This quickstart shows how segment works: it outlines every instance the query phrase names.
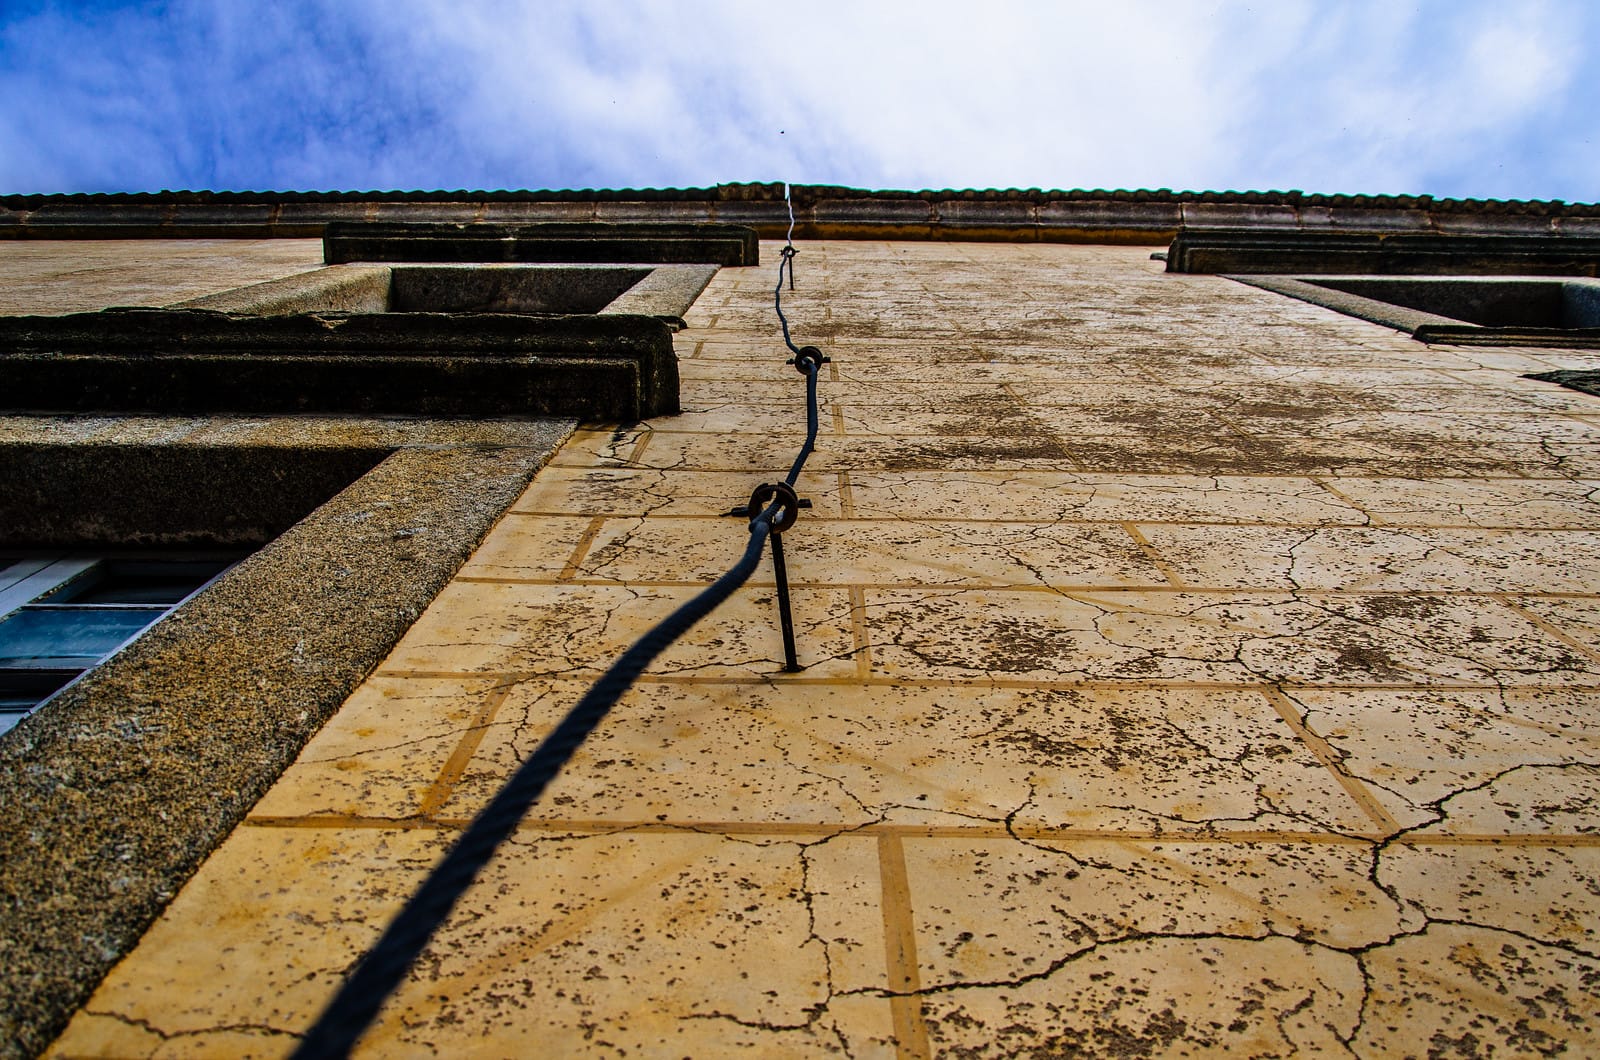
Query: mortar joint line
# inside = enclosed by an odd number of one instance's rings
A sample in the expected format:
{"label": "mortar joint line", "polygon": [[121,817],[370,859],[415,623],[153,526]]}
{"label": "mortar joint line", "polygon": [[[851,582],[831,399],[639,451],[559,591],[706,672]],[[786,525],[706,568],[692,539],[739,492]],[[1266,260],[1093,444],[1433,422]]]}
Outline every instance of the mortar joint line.
{"label": "mortar joint line", "polygon": [[499,710],[509,695],[510,685],[504,684],[488,689],[483,703],[477,711],[435,780],[424,794],[418,805],[417,815],[426,818],[431,818],[452,798],[456,787],[490,726],[498,715]]}
{"label": "mortar joint line", "polygon": [[1171,584],[1175,590],[1186,590],[1188,587],[1160,553],[1148,540],[1134,521],[1122,521],[1121,526],[1140,550]]}
{"label": "mortar joint line", "polygon": [[882,833],[878,839],[881,904],[884,925],[886,972],[898,1060],[928,1060],[931,1051],[922,999],[912,898],[901,836],[896,833]]}
{"label": "mortar joint line", "polygon": [[872,676],[872,653],[870,636],[866,623],[866,611],[865,590],[860,586],[851,586],[848,591],[855,651],[856,677],[864,682]]}
{"label": "mortar joint line", "polygon": [[1301,742],[1331,773],[1367,816],[1389,835],[1403,830],[1401,825],[1382,805],[1364,784],[1344,770],[1337,754],[1324,738],[1314,732],[1306,725],[1292,701],[1276,686],[1260,689],[1264,696]]}
{"label": "mortar joint line", "polygon": [[654,436],[655,432],[647,428],[642,434],[626,461],[629,465],[638,466],[642,465],[643,457]]}
{"label": "mortar joint line", "polygon": [[842,519],[853,519],[857,517],[854,504],[852,479],[848,470],[841,470],[836,472],[839,486],[839,500]]}
{"label": "mortar joint line", "polygon": [[578,574],[593,542],[607,520],[608,516],[596,515],[591,518],[580,536],[558,576],[557,581],[569,581]]}
{"label": "mortar joint line", "polygon": [[1519,599],[1522,594],[1498,593],[1488,595],[1500,604],[1541,630],[1594,661],[1600,662],[1600,651],[1582,642],[1556,626],[1548,620],[1526,608]]}
{"label": "mortar joint line", "polygon": [[1371,525],[1377,527],[1383,527],[1387,525],[1384,519],[1363,506],[1334,485],[1328,480],[1333,476],[1319,475],[1312,475],[1308,478],[1316,485],[1332,495],[1341,502],[1350,506],[1365,515]]}
{"label": "mortar joint line", "polygon": [[[754,836],[778,837],[797,836],[836,837],[844,833],[864,839],[893,834],[902,838],[967,842],[1012,839],[1038,842],[1240,846],[1271,844],[1290,846],[1351,846],[1397,844],[1420,848],[1490,846],[1563,849],[1600,849],[1600,834],[1581,832],[1551,833],[1438,833],[1363,831],[1295,831],[1211,829],[1202,826],[1190,831],[1011,825],[947,825],[829,822],[693,820],[529,818],[518,825],[520,831],[584,835],[692,832],[723,837]],[[468,818],[439,815],[391,817],[351,816],[312,813],[299,816],[253,814],[242,822],[250,827],[295,830],[462,830],[471,823]]]}

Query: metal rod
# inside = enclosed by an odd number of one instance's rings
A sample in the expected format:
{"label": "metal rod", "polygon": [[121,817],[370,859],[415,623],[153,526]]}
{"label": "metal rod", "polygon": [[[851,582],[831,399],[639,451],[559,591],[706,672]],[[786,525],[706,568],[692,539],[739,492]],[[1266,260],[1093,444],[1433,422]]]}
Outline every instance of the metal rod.
{"label": "metal rod", "polygon": [[785,672],[801,672],[797,659],[785,561],[780,535],[774,534],[770,536],[777,589],[777,598],[785,656]]}

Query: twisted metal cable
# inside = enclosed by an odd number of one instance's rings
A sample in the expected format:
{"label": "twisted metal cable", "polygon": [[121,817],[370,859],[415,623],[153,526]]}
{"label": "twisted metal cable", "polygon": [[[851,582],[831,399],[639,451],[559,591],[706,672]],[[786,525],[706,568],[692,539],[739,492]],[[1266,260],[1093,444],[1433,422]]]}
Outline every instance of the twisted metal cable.
{"label": "twisted metal cable", "polygon": [[801,354],[801,348],[796,346],[792,340],[788,322],[781,305],[781,293],[786,271],[789,272],[792,287],[792,258],[798,253],[791,245],[782,248],[777,283],[774,292],[774,302],[775,310],[780,322],[784,342],[788,349],[797,356]]}
{"label": "twisted metal cable", "polygon": [[790,193],[790,185],[785,181],[785,202],[788,213],[788,229],[785,246],[780,253],[780,262],[774,296],[775,310],[781,325],[784,342],[790,351],[798,357],[803,351],[792,342],[788,322],[781,305],[781,292],[787,271],[790,290],[794,289],[793,259],[799,252],[794,248],[792,238],[795,225],[795,221]]}
{"label": "twisted metal cable", "polygon": [[786,242],[788,246],[792,247],[793,243],[793,234],[795,223],[791,195],[791,185],[786,181],[784,185],[785,191],[785,202],[788,213],[788,229],[786,237]]}
{"label": "twisted metal cable", "polygon": [[786,271],[791,291],[794,287],[793,257],[799,252],[793,247],[792,239],[795,221],[790,193],[790,185],[785,182],[785,199],[789,222],[786,246],[782,249],[777,281],[774,292],[774,306],[781,325],[784,342],[794,356],[789,362],[805,375],[807,383],[807,437],[785,480],[791,487],[795,485],[806,461],[814,450],[818,429],[817,382],[820,366],[829,360],[817,346],[798,347],[792,340],[787,319],[781,306],[781,295]]}
{"label": "twisted metal cable", "polygon": [[817,395],[817,382],[820,365],[827,360],[817,347],[807,346],[798,351],[793,364],[806,375],[807,397],[807,437],[785,480],[789,486],[795,486],[804,465],[814,449],[819,427]]}

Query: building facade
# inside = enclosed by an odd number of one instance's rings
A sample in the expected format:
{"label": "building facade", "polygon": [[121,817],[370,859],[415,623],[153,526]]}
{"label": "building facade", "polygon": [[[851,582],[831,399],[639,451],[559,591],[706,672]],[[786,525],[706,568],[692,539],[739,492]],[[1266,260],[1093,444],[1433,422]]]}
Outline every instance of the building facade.
{"label": "building facade", "polygon": [[[1595,1051],[1600,913],[1600,419],[1595,206],[1163,193],[871,193],[795,188],[795,285],[779,292],[795,341],[824,349],[818,445],[797,484],[811,505],[784,537],[801,670],[785,672],[770,566],[663,655],[575,757],[440,931],[361,1045],[371,1055],[1203,1055],[1582,1055]],[[0,553],[20,583],[55,564],[237,563],[0,737],[6,1038],[15,1056],[283,1056],[454,837],[602,670],[648,627],[731,565],[748,534],[727,512],[788,469],[805,431],[804,395],[772,305],[787,212],[780,187],[740,186],[697,192],[415,196],[188,196],[4,200],[0,262],[11,389],[0,431],[8,528]],[[556,277],[561,303],[519,302],[521,268]],[[517,252],[441,249],[445,224]],[[54,609],[48,589],[15,607]]]}

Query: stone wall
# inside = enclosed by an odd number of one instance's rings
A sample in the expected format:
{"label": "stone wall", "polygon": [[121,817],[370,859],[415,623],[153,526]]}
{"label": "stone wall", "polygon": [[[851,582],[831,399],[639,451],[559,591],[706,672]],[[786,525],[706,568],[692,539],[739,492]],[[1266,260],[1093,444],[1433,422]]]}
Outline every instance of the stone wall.
{"label": "stone wall", "polygon": [[[577,756],[453,916],[365,1043],[374,1053],[891,1055],[1168,1054],[1595,1052],[1600,793],[1600,399],[1523,378],[1525,372],[1595,367],[1600,351],[1428,346],[1392,329],[1216,276],[1171,275],[1137,248],[958,243],[803,243],[786,303],[797,339],[827,350],[821,438],[799,486],[814,503],[785,538],[804,671],[783,673],[769,569],[665,654]],[[282,1054],[460,828],[619,650],[729,564],[745,539],[744,521],[721,515],[789,465],[803,433],[802,381],[783,362],[768,268],[723,269],[677,333],[684,413],[635,424],[589,424],[564,445],[429,607],[101,985],[54,1047],[58,1055]]]}

